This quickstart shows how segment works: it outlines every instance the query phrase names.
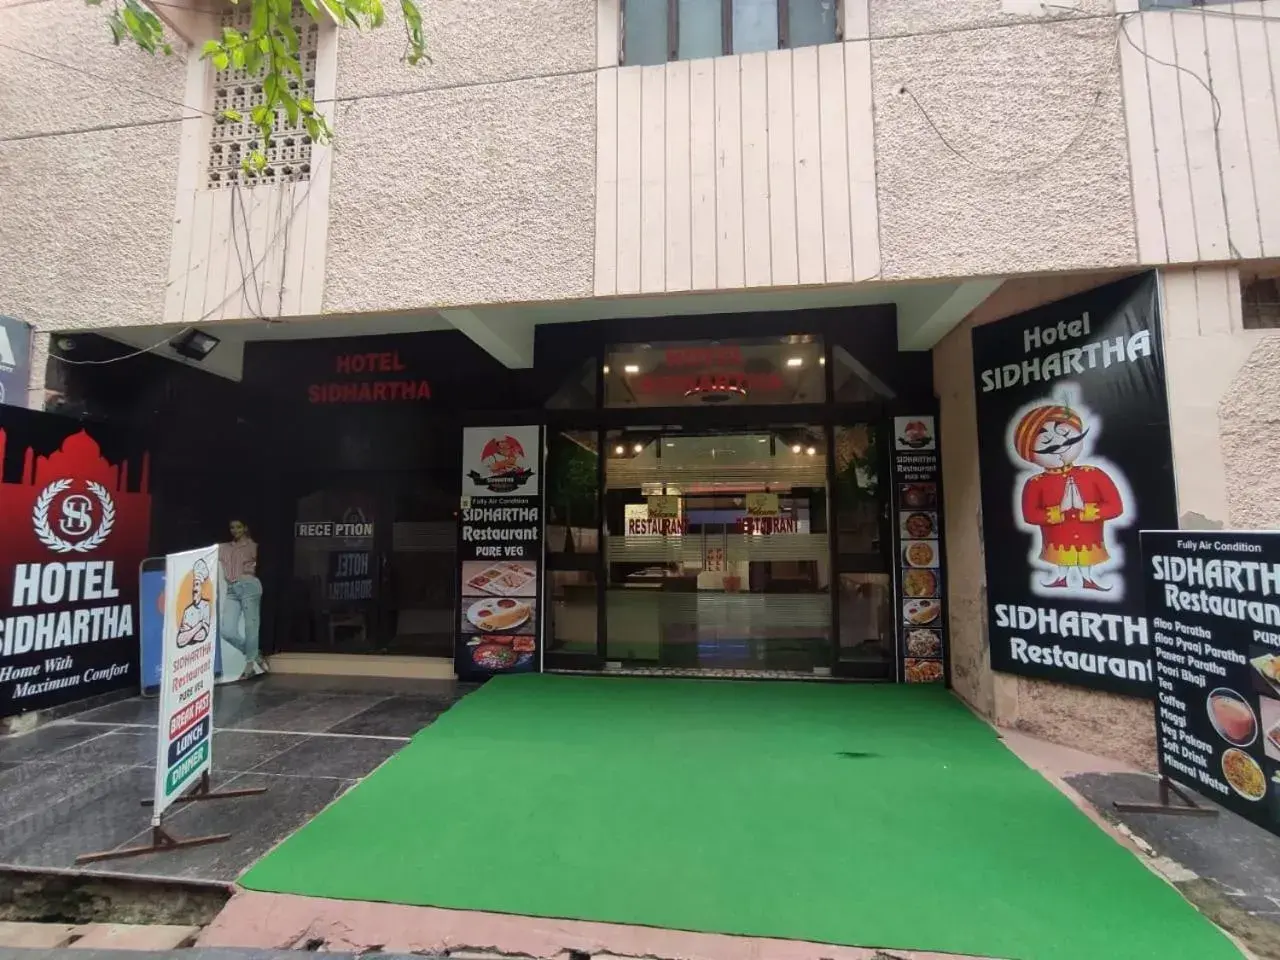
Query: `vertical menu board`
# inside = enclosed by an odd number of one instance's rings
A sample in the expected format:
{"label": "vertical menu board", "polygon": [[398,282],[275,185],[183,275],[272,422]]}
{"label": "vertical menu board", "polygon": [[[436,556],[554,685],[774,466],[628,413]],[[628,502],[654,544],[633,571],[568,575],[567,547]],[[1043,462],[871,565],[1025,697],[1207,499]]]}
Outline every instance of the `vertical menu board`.
{"label": "vertical menu board", "polygon": [[1280,834],[1280,534],[1185,531],[1141,531],[1147,614],[1154,651],[1159,769],[1163,775],[1199,792],[1272,832]]}
{"label": "vertical menu board", "polygon": [[543,554],[543,531],[540,475],[542,444],[541,427],[527,426],[466,428],[463,437],[463,469],[458,542],[460,604],[454,671],[461,678],[481,678],[500,673],[525,672],[540,670],[540,606]]}
{"label": "vertical menu board", "polygon": [[897,588],[896,611],[902,679],[909,683],[946,682],[945,650],[946,622],[943,597],[942,506],[940,469],[935,415],[896,416],[893,423],[892,484],[893,521]]}

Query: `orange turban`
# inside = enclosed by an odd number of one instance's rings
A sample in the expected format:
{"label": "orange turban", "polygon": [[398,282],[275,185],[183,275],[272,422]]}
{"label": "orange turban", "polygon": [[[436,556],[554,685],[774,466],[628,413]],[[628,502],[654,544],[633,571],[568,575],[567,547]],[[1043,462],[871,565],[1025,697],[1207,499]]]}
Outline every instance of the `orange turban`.
{"label": "orange turban", "polygon": [[1080,417],[1067,407],[1060,405],[1044,405],[1034,408],[1024,415],[1018,424],[1014,434],[1014,448],[1018,455],[1029,462],[1033,462],[1034,444],[1036,438],[1044,427],[1049,424],[1065,424],[1082,431],[1083,425]]}

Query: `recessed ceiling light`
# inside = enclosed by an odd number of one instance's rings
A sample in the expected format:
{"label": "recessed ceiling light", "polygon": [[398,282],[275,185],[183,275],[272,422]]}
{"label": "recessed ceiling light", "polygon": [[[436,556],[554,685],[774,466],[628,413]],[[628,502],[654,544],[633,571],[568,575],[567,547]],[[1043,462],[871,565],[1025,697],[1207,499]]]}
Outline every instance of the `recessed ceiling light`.
{"label": "recessed ceiling light", "polygon": [[821,365],[825,365],[825,356],[821,356],[819,359],[819,364]]}
{"label": "recessed ceiling light", "polygon": [[608,365],[604,365],[603,368],[603,373],[607,375],[610,373],[610,368]]}
{"label": "recessed ceiling light", "polygon": [[812,456],[816,455],[816,448],[812,446],[809,446],[806,451],[807,455]]}
{"label": "recessed ceiling light", "polygon": [[644,446],[640,443],[636,443],[633,447],[633,452],[637,454],[643,452]]}
{"label": "recessed ceiling light", "polygon": [[795,368],[799,367],[803,365],[803,358],[799,357],[791,357],[787,359],[786,364],[788,367]]}
{"label": "recessed ceiling light", "polygon": [[621,445],[615,446],[615,454],[619,455],[623,455],[625,452],[625,448]]}
{"label": "recessed ceiling light", "polygon": [[800,454],[802,447],[798,444],[791,446],[792,453],[796,454]]}
{"label": "recessed ceiling light", "polygon": [[628,364],[624,366],[624,372],[628,374],[636,374],[640,372],[640,367],[636,364]]}
{"label": "recessed ceiling light", "polygon": [[758,439],[758,443],[765,443],[769,440],[768,439],[767,437],[759,437]]}

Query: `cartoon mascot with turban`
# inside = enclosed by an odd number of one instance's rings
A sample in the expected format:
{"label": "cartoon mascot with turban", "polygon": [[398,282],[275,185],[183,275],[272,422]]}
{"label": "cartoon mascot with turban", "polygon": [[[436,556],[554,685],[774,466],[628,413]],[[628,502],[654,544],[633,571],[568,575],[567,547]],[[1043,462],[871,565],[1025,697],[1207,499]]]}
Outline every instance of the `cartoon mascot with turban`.
{"label": "cartoon mascot with turban", "polygon": [[1102,468],[1076,464],[1088,432],[1080,416],[1066,405],[1052,404],[1033,407],[1018,422],[1012,440],[1017,455],[1043,471],[1026,480],[1020,497],[1023,522],[1039,528],[1042,540],[1040,559],[1055,568],[1056,578],[1042,586],[1053,589],[1068,589],[1073,569],[1080,571],[1080,585],[1087,590],[1108,591],[1093,575],[1093,567],[1110,559],[1104,536],[1104,523],[1121,517],[1125,508],[1114,480]]}

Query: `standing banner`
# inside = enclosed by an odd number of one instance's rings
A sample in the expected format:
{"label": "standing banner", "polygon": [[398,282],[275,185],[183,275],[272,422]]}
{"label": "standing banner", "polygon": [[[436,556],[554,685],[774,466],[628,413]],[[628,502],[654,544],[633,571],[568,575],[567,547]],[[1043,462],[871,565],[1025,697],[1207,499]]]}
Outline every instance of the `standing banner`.
{"label": "standing banner", "polygon": [[25,407],[28,401],[28,394],[31,335],[31,326],[11,317],[0,315],[0,403],[21,407]]}
{"label": "standing banner", "polygon": [[1179,531],[1143,531],[1141,535],[1147,612],[1151,625],[1156,667],[1158,756],[1161,775],[1198,791],[1273,833],[1280,834],[1280,534]]}
{"label": "standing banner", "polygon": [[164,578],[164,628],[153,824],[158,824],[163,811],[211,769],[212,713],[218,621],[216,567],[218,560],[218,546],[213,546],[167,555]]}
{"label": "standing banner", "polygon": [[459,678],[478,678],[500,673],[537,671],[541,669],[541,622],[539,606],[542,577],[543,535],[540,474],[542,457],[542,427],[527,426],[464,428],[462,492],[458,542],[460,615],[454,669]]}
{"label": "standing banner", "polygon": [[1144,609],[1138,534],[1141,528],[1175,528],[1177,520],[1156,277],[1145,273],[973,330],[983,535],[987,579],[990,656],[992,669],[1139,696],[1152,696],[1154,686],[1151,639]]}
{"label": "standing banner", "polygon": [[164,574],[166,559],[162,556],[146,558],[140,566],[139,583],[139,633],[141,689],[143,695],[154,696],[159,694],[162,681],[164,638],[165,582]]}
{"label": "standing banner", "polygon": [[896,565],[900,677],[907,683],[948,682],[945,640],[947,621],[944,608],[944,575],[941,537],[943,526],[940,463],[935,415],[895,416],[893,423],[892,487]]}
{"label": "standing banner", "polygon": [[111,428],[17,407],[0,406],[0,717],[55,706],[138,684],[137,596],[139,564],[146,555],[150,515],[146,456],[135,440]]}

